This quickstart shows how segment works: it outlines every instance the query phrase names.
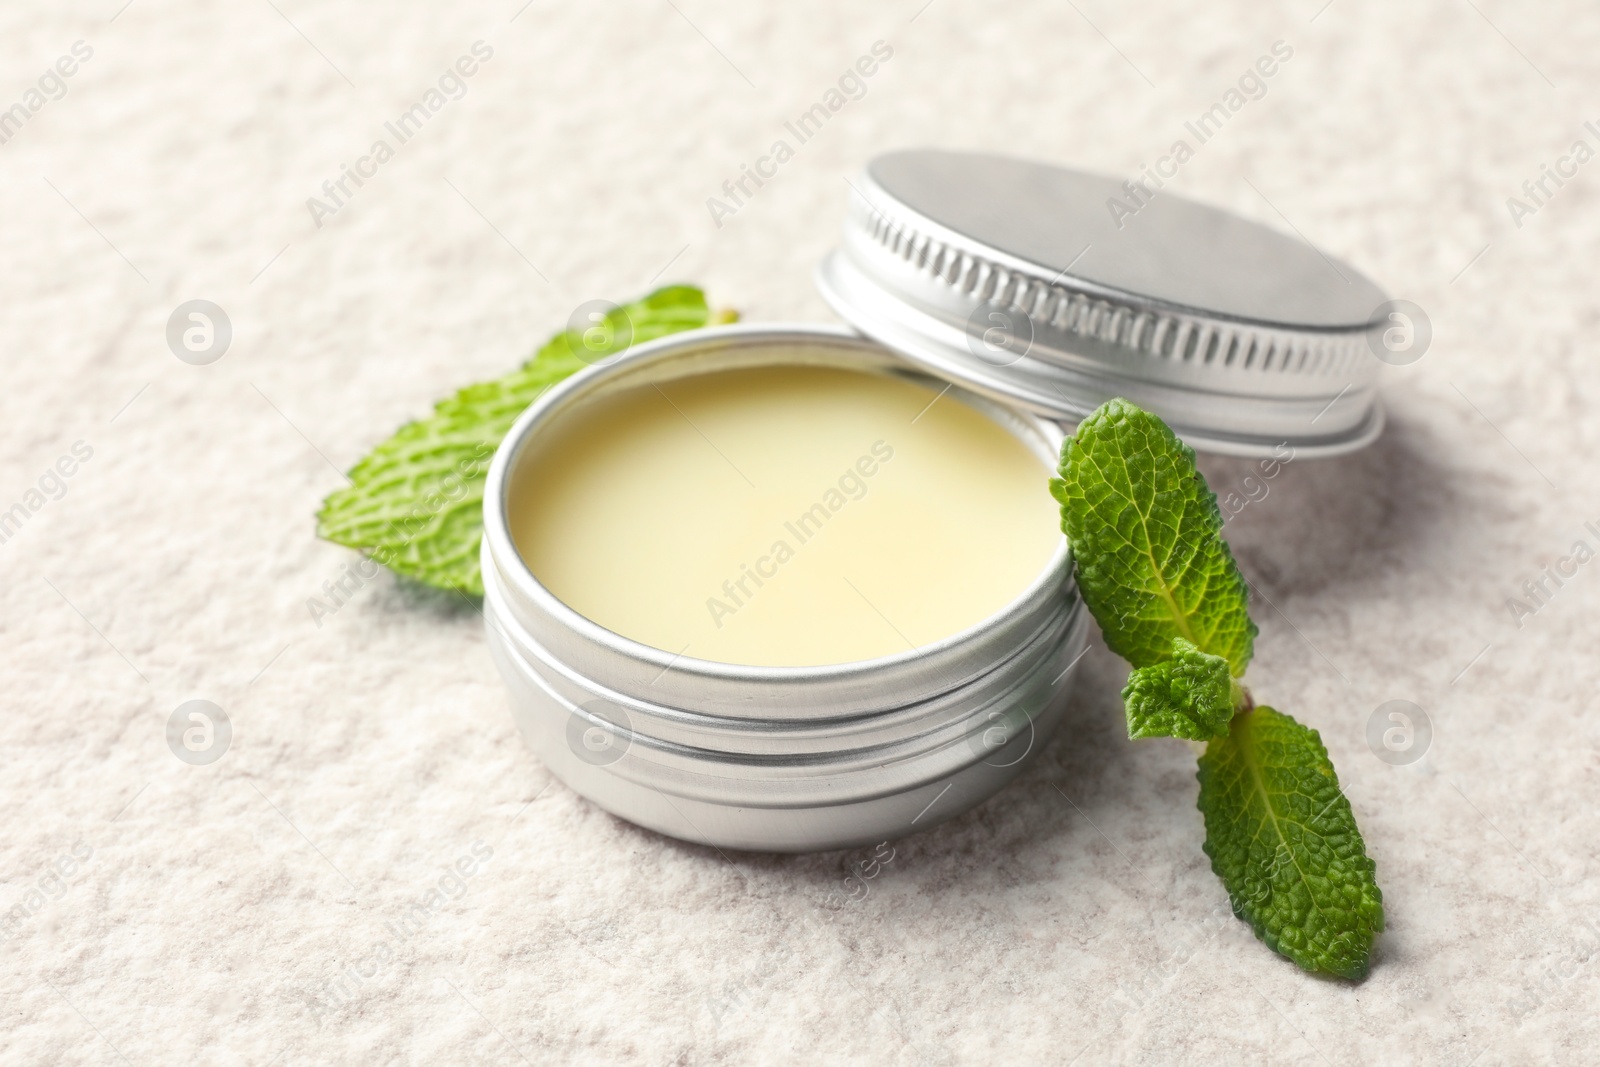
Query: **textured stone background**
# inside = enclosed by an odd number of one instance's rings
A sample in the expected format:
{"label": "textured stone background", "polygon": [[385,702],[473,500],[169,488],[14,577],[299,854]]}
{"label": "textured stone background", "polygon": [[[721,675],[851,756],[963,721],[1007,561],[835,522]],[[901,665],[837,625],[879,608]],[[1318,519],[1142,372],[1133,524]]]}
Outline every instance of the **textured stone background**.
{"label": "textured stone background", "polygon": [[[0,106],[8,106],[80,38],[94,56],[0,151],[0,506],[10,507],[78,440],[94,455],[1,551],[0,827],[0,1061],[79,1064],[986,1062],[1479,1065],[1593,1060],[1596,881],[1600,564],[1589,564],[1519,628],[1505,604],[1598,520],[1594,254],[1600,223],[1595,162],[1517,229],[1504,202],[1600,118],[1600,19],[1591,6],[1479,0],[1157,4],[1000,5],[952,0],[772,7],[689,0],[558,7],[544,0],[370,5],[282,0],[99,2],[0,9]],[[513,731],[476,615],[376,579],[319,629],[305,605],[353,557],[312,537],[311,512],[363,450],[456,385],[512,367],[582,300],[641,293],[658,277],[697,281],[751,319],[828,319],[808,272],[834,240],[849,174],[877,150],[916,144],[995,148],[1122,174],[1137,172],[1280,38],[1295,57],[1182,172],[1177,189],[1300,233],[1428,310],[1436,337],[1420,363],[1384,372],[1392,427],[1358,457],[1290,464],[1228,528],[1246,573],[1260,590],[1257,693],[1323,731],[1376,858],[1390,923],[1365,984],[1309,979],[1215,912],[1225,899],[1201,852],[1192,753],[1180,742],[1127,743],[1115,699],[1125,668],[1098,646],[1086,661],[1067,727],[1020,782],[976,812],[897,845],[865,898],[833,912],[822,904],[858,856],[724,857],[625,826],[555,784]],[[703,203],[880,38],[895,57],[757,198],[717,229]],[[304,203],[479,38],[495,57],[327,226],[314,228]],[[197,296],[224,306],[236,333],[222,361],[198,368],[175,360],[162,335],[173,307]],[[235,738],[218,763],[189,767],[167,750],[163,725],[178,703],[198,696],[227,709]],[[1435,726],[1431,751],[1409,767],[1381,763],[1364,740],[1371,711],[1390,698],[1417,701]],[[493,853],[416,936],[381,953],[393,922],[475,846]],[[1222,492],[1249,472],[1239,461],[1205,464]],[[338,1005],[329,988],[346,967],[369,972]]]}

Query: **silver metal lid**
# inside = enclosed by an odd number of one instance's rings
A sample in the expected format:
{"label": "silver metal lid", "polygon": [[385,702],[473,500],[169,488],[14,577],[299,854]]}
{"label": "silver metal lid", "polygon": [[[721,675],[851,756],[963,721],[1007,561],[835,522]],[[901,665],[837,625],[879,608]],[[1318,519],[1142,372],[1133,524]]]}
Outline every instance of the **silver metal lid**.
{"label": "silver metal lid", "polygon": [[1365,276],[1294,237],[1162,190],[1127,187],[1109,178],[1001,156],[914,149],[878,156],[854,182],[842,244],[819,265],[816,283],[831,307],[857,329],[949,380],[1053,419],[1074,422],[1117,395],[1158,414],[1198,449],[1241,455],[1265,455],[1284,442],[1301,454],[1335,454],[1360,448],[1378,436],[1384,419],[1375,386],[1378,362],[1370,343],[1383,321],[1385,294]]}

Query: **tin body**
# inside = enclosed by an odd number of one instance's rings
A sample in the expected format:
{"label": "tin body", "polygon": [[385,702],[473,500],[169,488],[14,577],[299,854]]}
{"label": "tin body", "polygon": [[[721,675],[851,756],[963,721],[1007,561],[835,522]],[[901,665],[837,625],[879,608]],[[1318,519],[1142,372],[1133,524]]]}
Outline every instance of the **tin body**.
{"label": "tin body", "polygon": [[[1027,589],[996,615],[932,645],[875,660],[813,667],[762,667],[719,663],[679,656],[623,638],[574,612],[539,584],[511,540],[507,496],[519,462],[555,418],[603,392],[719,370],[778,364],[809,364],[925,379],[908,360],[848,330],[782,325],[721,327],[662,337],[575,376],[546,394],[519,418],[496,454],[485,489],[482,558],[485,616],[492,655],[509,688],[512,713],[524,738],[559,779],[619,817],[672,836],[718,847],[765,851],[812,851],[874,843],[928,828],[989,798],[1035,757],[1056,728],[1087,633],[1087,616],[1074,585],[1065,541]],[[963,391],[960,398],[989,415],[1051,467],[1062,442],[1058,426]]]}

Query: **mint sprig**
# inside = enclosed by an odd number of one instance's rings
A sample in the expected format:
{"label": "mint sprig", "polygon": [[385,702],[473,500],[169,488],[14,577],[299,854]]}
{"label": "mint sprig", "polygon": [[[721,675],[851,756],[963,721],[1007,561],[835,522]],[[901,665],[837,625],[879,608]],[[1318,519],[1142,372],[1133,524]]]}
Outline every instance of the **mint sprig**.
{"label": "mint sprig", "polygon": [[1206,827],[1205,849],[1235,911],[1269,946],[1308,970],[1352,979],[1367,975],[1373,938],[1383,929],[1382,898],[1360,832],[1318,734],[1270,707],[1256,707],[1240,679],[1251,657],[1257,629],[1249,617],[1247,587],[1224,539],[1216,500],[1196,467],[1193,454],[1160,419],[1119,398],[1094,411],[1063,445],[1059,476],[1050,482],[1075,559],[1079,589],[1111,647],[1135,667],[1122,694],[1131,738],[1169,736],[1209,742],[1199,765],[1199,805]]}
{"label": "mint sprig", "polygon": [[481,597],[483,589],[479,565],[482,499],[490,458],[515,419],[546,390],[567,377],[626,348],[671,333],[737,319],[732,312],[713,314],[699,288],[671,285],[609,312],[582,331],[570,329],[555,335],[520,368],[499,379],[469,386],[437,404],[432,415],[405,425],[356,464],[348,473],[352,484],[329,495],[317,516],[318,536],[361,551],[398,573],[431,586]]}

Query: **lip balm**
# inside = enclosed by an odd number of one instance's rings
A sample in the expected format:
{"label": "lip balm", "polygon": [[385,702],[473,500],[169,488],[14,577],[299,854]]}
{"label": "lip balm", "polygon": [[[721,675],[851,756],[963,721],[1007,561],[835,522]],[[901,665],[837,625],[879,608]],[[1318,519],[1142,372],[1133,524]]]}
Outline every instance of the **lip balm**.
{"label": "lip balm", "polygon": [[732,665],[813,666],[869,660],[926,646],[979,624],[1017,598],[1046,570],[1062,542],[1045,464],[989,413],[919,380],[897,375],[798,363],[711,371],[615,390],[571,408],[531,442],[508,490],[507,509],[512,540],[534,577],[568,607],[616,634],[670,653]]}

